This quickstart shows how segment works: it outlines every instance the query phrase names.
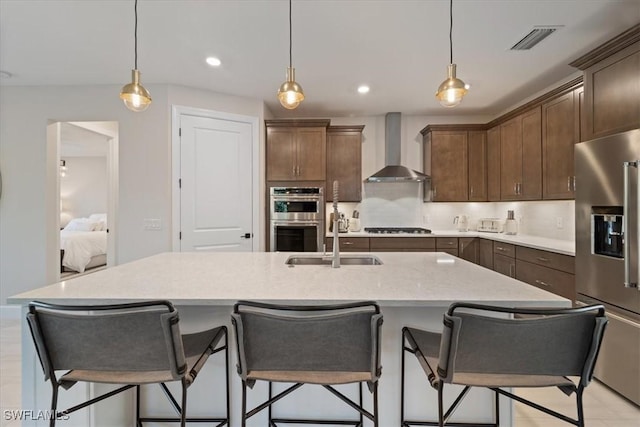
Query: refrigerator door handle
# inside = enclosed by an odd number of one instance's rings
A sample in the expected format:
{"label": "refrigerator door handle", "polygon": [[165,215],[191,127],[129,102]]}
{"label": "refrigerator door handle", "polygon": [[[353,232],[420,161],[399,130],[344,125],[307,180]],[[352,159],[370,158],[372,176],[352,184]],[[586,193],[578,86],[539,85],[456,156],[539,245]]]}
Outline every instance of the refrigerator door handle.
{"label": "refrigerator door handle", "polygon": [[[635,161],[631,162],[623,162],[624,191],[623,198],[623,240],[624,272],[624,286],[628,288],[638,288],[637,278],[635,282],[631,282],[631,249],[630,244],[632,239],[629,233],[629,185],[630,167],[638,168],[640,161]],[[638,190],[640,194],[640,184]],[[640,242],[634,242],[637,244]]]}

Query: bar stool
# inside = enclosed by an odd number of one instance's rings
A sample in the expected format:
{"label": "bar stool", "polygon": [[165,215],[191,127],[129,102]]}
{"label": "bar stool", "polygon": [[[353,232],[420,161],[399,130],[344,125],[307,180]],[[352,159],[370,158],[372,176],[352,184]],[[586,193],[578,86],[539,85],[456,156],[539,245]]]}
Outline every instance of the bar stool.
{"label": "bar stool", "polygon": [[[444,317],[444,329],[441,334],[408,327],[403,328],[401,395],[401,426],[406,427],[414,425],[429,426],[499,426],[499,395],[503,395],[576,426],[584,427],[584,419],[582,398],[584,389],[590,383],[607,321],[602,305],[563,309],[553,308],[507,308],[474,304],[456,303],[450,306]],[[437,391],[438,407],[438,421],[413,421],[405,419],[404,409],[405,387],[405,356],[407,352],[415,356],[426,374],[430,385]],[[485,387],[495,392],[495,417],[492,423],[447,422],[472,387]],[[558,387],[568,396],[576,392],[577,419],[573,419],[536,403],[506,391],[501,387]],[[444,384],[456,384],[464,386],[445,413],[443,401]],[[576,384],[569,376],[580,377]],[[497,316],[506,313],[510,318]]]}
{"label": "bar stool", "polygon": [[[377,392],[378,380],[381,374],[380,355],[380,336],[382,317],[378,305],[372,301],[333,305],[313,306],[278,305],[246,301],[239,301],[234,307],[232,318],[238,349],[238,361],[237,370],[242,380],[242,427],[246,426],[247,419],[268,407],[269,426],[276,426],[281,423],[328,424],[348,424],[362,426],[364,416],[378,426],[378,407]],[[274,403],[305,384],[319,384],[358,412],[360,417],[355,420],[324,420],[275,418],[272,413]],[[267,381],[269,385],[269,395],[266,401],[247,412],[247,386],[252,389],[256,381]],[[332,386],[358,382],[360,401],[356,403]],[[373,414],[363,407],[362,396],[362,386],[365,382],[373,396]],[[272,382],[294,383],[273,397]]]}
{"label": "bar stool", "polygon": [[[178,312],[169,301],[147,301],[127,304],[70,306],[33,302],[29,304],[28,323],[45,376],[45,381],[50,379],[52,387],[51,413],[50,426],[55,426],[56,420],[83,408],[132,388],[136,387],[136,426],[142,426],[142,422],[179,422],[184,427],[186,422],[215,422],[218,427],[229,425],[228,339],[226,325],[187,335],[180,335]],[[215,353],[224,354],[225,360],[226,414],[217,417],[187,418],[187,388],[191,385],[209,357]],[[173,418],[140,416],[140,384],[159,383],[179,416]],[[59,388],[69,389],[77,382],[107,383],[124,385],[119,388],[59,412],[57,406]],[[180,381],[182,388],[181,405],[177,402],[165,384],[172,381]],[[58,377],[56,371],[60,370],[69,371]]]}

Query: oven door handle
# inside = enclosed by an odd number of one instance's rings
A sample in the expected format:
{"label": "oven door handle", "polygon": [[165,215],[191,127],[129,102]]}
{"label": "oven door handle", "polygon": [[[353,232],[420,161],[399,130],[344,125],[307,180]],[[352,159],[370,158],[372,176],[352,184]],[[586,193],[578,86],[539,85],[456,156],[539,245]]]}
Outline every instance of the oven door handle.
{"label": "oven door handle", "polygon": [[305,221],[286,220],[282,221],[272,221],[272,225],[275,226],[296,226],[298,225],[303,226],[305,225],[318,226],[320,225],[320,221]]}
{"label": "oven door handle", "polygon": [[310,197],[290,196],[272,196],[271,199],[272,201],[277,202],[281,201],[288,202],[294,201],[299,202],[319,202],[322,200],[318,197]]}

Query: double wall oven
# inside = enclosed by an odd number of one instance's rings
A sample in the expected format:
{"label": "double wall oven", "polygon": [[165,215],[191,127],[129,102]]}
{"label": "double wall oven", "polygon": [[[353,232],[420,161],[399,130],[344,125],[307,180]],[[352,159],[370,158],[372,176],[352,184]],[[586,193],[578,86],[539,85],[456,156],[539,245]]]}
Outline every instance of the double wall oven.
{"label": "double wall oven", "polygon": [[325,207],[322,187],[271,187],[269,194],[270,236],[270,251],[318,252],[324,249],[324,216]]}

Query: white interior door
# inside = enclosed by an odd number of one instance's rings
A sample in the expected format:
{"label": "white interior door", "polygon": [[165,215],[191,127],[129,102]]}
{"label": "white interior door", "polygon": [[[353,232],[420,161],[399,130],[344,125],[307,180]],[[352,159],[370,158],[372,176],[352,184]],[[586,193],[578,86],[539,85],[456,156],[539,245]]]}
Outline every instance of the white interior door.
{"label": "white interior door", "polygon": [[253,225],[252,153],[253,127],[251,123],[238,121],[188,115],[182,114],[180,118],[180,251],[252,251]]}

